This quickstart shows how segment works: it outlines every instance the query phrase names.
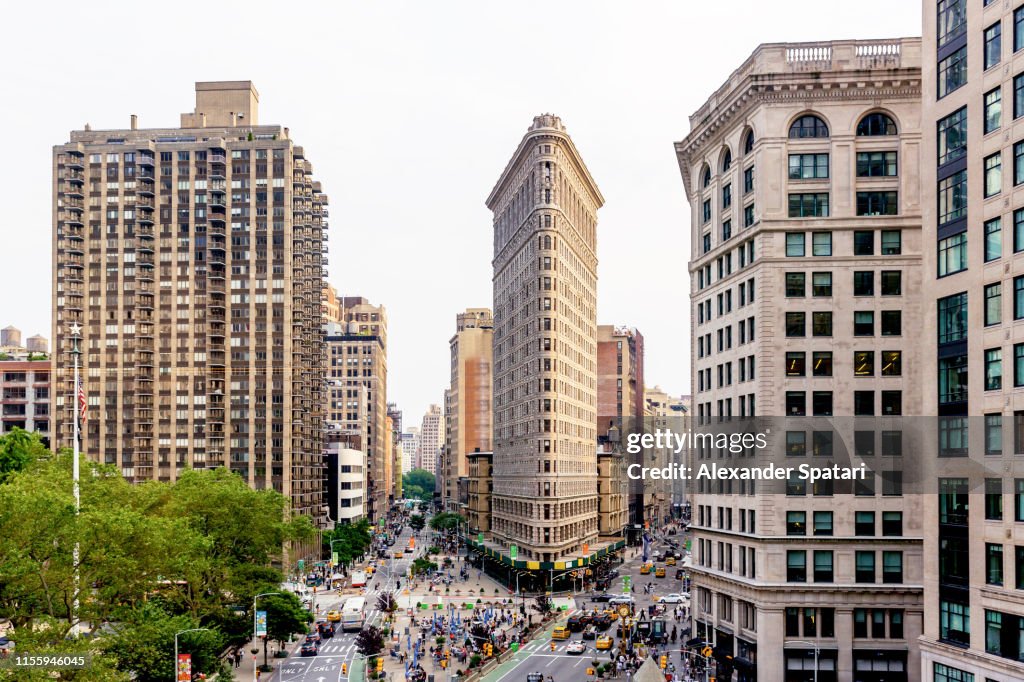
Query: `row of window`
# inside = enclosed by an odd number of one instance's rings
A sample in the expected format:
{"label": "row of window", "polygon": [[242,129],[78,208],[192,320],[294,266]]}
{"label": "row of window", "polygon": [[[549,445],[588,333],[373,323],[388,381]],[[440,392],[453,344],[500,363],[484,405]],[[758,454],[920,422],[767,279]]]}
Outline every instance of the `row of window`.
{"label": "row of window", "polygon": [[[785,611],[784,630],[785,637],[824,638],[835,637],[835,608],[787,607]],[[858,608],[853,610],[853,634],[854,638],[899,639],[904,638],[904,611],[895,609],[870,609]],[[885,626],[888,620],[888,630]]]}
{"label": "row of window", "polygon": [[[807,391],[786,391],[785,396],[785,415],[795,417],[808,415],[807,402]],[[811,391],[811,416],[833,416],[833,391]],[[880,394],[881,411],[884,416],[897,416],[902,414],[902,392],[898,390],[882,390]],[[874,391],[863,392],[855,390],[855,402],[861,401],[865,412],[864,416],[869,416],[874,413]],[[867,414],[868,402],[872,409]]]}
{"label": "row of window", "polygon": [[[871,216],[898,215],[898,191],[857,191],[856,196],[856,216]],[[830,213],[829,202],[829,193],[825,192],[817,193],[791,193],[788,197],[788,217],[793,218],[818,217],[829,217]]]}
{"label": "row of window", "polygon": [[[858,152],[856,156],[856,177],[894,177],[898,175],[897,151],[879,151],[877,152]],[[789,180],[829,179],[830,175],[829,158],[828,153],[789,154]]]}
{"label": "row of window", "polygon": [[[807,272],[786,272],[785,277],[785,294],[787,298],[802,298],[807,296]],[[879,290],[882,296],[898,296],[902,294],[902,271],[881,271],[879,279]],[[816,297],[831,297],[833,290],[833,272],[811,272],[811,296]],[[855,296],[873,296],[875,292],[875,271],[854,271],[853,276],[853,292]]]}
{"label": "row of window", "polygon": [[[833,233],[826,231],[816,231],[811,233],[811,255],[817,257],[827,257],[833,255]],[[869,230],[858,230],[853,232],[853,255],[875,255],[875,231]],[[902,251],[902,234],[900,230],[880,230],[880,255],[900,255]],[[785,236],[785,253],[787,257],[803,257],[807,255],[806,247],[807,235],[803,232],[787,232]]]}
{"label": "row of window", "polygon": [[[787,582],[804,583],[808,582],[823,583],[833,583],[835,577],[834,562],[834,552],[830,550],[787,550]],[[876,583],[878,552],[857,550],[855,556],[854,579],[856,583]],[[903,551],[881,551],[882,582],[886,584],[898,584],[903,582]],[[808,554],[813,562],[809,568],[808,564]]]}
{"label": "row of window", "polygon": [[[883,511],[882,516],[882,536],[902,537],[903,531],[902,511]],[[876,511],[855,511],[855,536],[874,536],[876,531]],[[786,522],[787,536],[807,536],[807,528],[808,516],[806,511],[787,511]],[[833,536],[833,511],[813,511],[812,515],[813,536]]]}
{"label": "row of window", "polygon": [[[876,335],[876,311],[853,311],[853,335],[859,337],[869,337]],[[807,323],[808,313],[803,311],[785,312],[785,334],[787,338],[802,338],[807,336]],[[833,311],[812,311],[810,315],[811,323],[811,337],[833,337]],[[896,336],[901,335],[901,316],[900,311],[879,311],[880,330],[882,336]]]}

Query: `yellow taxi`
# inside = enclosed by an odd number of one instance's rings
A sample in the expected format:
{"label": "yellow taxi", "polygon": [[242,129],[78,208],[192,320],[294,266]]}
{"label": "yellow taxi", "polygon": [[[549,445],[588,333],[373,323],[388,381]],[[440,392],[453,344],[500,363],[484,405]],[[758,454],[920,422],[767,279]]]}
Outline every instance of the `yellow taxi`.
{"label": "yellow taxi", "polygon": [[675,558],[671,556],[667,558],[665,562],[666,566],[675,566],[676,564],[676,560]]}
{"label": "yellow taxi", "polygon": [[664,578],[666,575],[666,571],[664,567],[658,567],[655,572],[655,577],[658,578]]}
{"label": "yellow taxi", "polygon": [[331,622],[341,622],[341,613],[337,610],[330,610],[327,614],[327,620]]}
{"label": "yellow taxi", "polygon": [[606,615],[613,621],[618,620],[619,616],[617,609],[607,609],[602,612]]}
{"label": "yellow taxi", "polygon": [[613,643],[613,638],[608,636],[601,636],[596,639],[595,644],[595,650],[611,650]]}
{"label": "yellow taxi", "polygon": [[565,640],[569,639],[571,635],[570,631],[568,627],[562,626],[556,626],[553,631],[551,637],[554,640]]}
{"label": "yellow taxi", "polygon": [[365,569],[365,573],[366,573],[368,577],[373,575],[377,567],[373,564],[369,564]]}
{"label": "yellow taxi", "polygon": [[640,575],[649,575],[652,569],[652,564],[648,563],[644,563],[640,569]]}
{"label": "yellow taxi", "polygon": [[402,559],[405,553],[401,550],[394,552],[394,558],[397,559]]}

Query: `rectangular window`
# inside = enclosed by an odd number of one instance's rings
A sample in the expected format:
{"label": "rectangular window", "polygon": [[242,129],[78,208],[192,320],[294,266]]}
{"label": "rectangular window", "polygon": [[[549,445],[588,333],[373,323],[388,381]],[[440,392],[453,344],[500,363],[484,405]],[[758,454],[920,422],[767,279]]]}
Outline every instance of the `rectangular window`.
{"label": "rectangular window", "polygon": [[1003,516],[1002,497],[1002,479],[998,478],[985,478],[985,520],[1002,520]]}
{"label": "rectangular window", "polygon": [[815,550],[813,555],[814,561],[814,582],[833,582],[833,563],[834,559],[832,551]]}
{"label": "rectangular window", "polygon": [[874,296],[874,270],[856,270],[853,274],[853,296]]}
{"label": "rectangular window", "polygon": [[732,199],[731,184],[726,184],[722,189],[722,206],[723,210],[731,207]]}
{"label": "rectangular window", "polygon": [[856,196],[857,208],[857,216],[898,215],[898,193],[894,191],[875,191],[873,192],[857,192]]}
{"label": "rectangular window", "polygon": [[985,222],[984,227],[985,238],[984,251],[984,259],[986,263],[1001,257],[1001,218],[998,217]]}
{"label": "rectangular window", "polygon": [[987,134],[993,132],[1001,127],[1001,88],[997,87],[984,95],[984,133]]}
{"label": "rectangular window", "polygon": [[1024,344],[1014,344],[1014,386],[1019,387],[1024,386]]}
{"label": "rectangular window", "polygon": [[903,535],[902,512],[896,511],[882,511],[882,535],[890,537],[899,537]]}
{"label": "rectangular window", "polygon": [[940,358],[938,362],[938,378],[939,404],[947,404],[967,401],[967,376],[968,372],[966,355],[957,355],[949,358]]}
{"label": "rectangular window", "polygon": [[1024,183],[1024,142],[1016,142],[1013,147],[1014,164],[1013,167],[1013,184],[1016,186]]}
{"label": "rectangular window", "polygon": [[787,582],[807,582],[806,561],[806,551],[799,551],[789,550],[787,553]]}
{"label": "rectangular window", "polygon": [[855,511],[855,535],[860,536],[873,536],[875,533],[875,513],[871,511]]}
{"label": "rectangular window", "polygon": [[1014,278],[1014,320],[1024,319],[1024,276],[1019,276]]}
{"label": "rectangular window", "polygon": [[881,355],[880,374],[884,377],[888,377],[901,376],[902,361],[902,355],[901,351],[888,351],[882,350]]}
{"label": "rectangular window", "polygon": [[805,233],[786,233],[786,257],[803,257],[805,254]]}
{"label": "rectangular window", "polygon": [[831,337],[833,333],[832,311],[824,311],[822,312],[812,312],[812,335],[816,337]]}
{"label": "rectangular window", "polygon": [[832,296],[832,272],[816,272],[812,274],[812,296],[817,297],[828,297]]}
{"label": "rectangular window", "polygon": [[995,325],[1001,323],[1001,283],[998,282],[984,286],[984,302],[985,306],[984,313],[984,322],[985,326]]}
{"label": "rectangular window", "polygon": [[806,370],[806,352],[786,352],[786,376],[805,376]]}
{"label": "rectangular window", "polygon": [[790,218],[805,217],[829,217],[829,197],[828,193],[808,193],[806,194],[789,194],[789,209],[788,214]]}
{"label": "rectangular window", "polygon": [[901,255],[901,230],[883,230],[881,233],[881,255]]}
{"label": "rectangular window", "polygon": [[789,416],[806,416],[806,396],[805,392],[799,391],[786,391],[786,414]]}
{"label": "rectangular window", "polygon": [[874,336],[874,311],[854,311],[854,336]]}
{"label": "rectangular window", "polygon": [[985,198],[992,197],[1001,192],[1002,179],[1001,172],[1001,151],[989,156],[984,159],[984,194]]}
{"label": "rectangular window", "polygon": [[986,70],[999,63],[1001,58],[1001,23],[995,23],[984,30],[984,51],[983,68]]}
{"label": "rectangular window", "polygon": [[998,414],[985,415],[984,429],[985,427],[985,455],[995,455],[1002,454],[1002,415]]}
{"label": "rectangular window", "polygon": [[827,179],[829,176],[829,154],[789,154],[789,179]]}
{"label": "rectangular window", "polygon": [[854,416],[875,416],[875,392],[870,391],[854,391]]}
{"label": "rectangular window", "polygon": [[755,222],[754,204],[749,204],[744,207],[744,227],[748,227],[752,226]]}
{"label": "rectangular window", "polygon": [[966,30],[967,25],[966,8],[966,0],[939,0],[937,7],[937,39],[940,47],[963,34]]}
{"label": "rectangular window", "polygon": [[820,351],[813,353],[812,358],[813,363],[812,370],[813,376],[832,376],[832,351]]}
{"label": "rectangular window", "polygon": [[854,351],[854,375],[857,377],[869,377],[874,376],[874,351]]}
{"label": "rectangular window", "polygon": [[785,317],[786,323],[786,337],[802,337],[806,336],[806,324],[804,312],[787,312]]}
{"label": "rectangular window", "polygon": [[711,218],[711,201],[712,200],[708,199],[703,201],[702,208],[702,219],[703,223],[709,222]]}
{"label": "rectangular window", "polygon": [[812,235],[812,256],[832,256],[832,232],[814,232]]}
{"label": "rectangular window", "polygon": [[1016,52],[1024,48],[1024,6],[1017,8],[1013,14],[1014,32],[1013,47],[1013,51]]}
{"label": "rectangular window", "polygon": [[792,273],[790,272],[785,274],[785,285],[786,297],[804,297],[806,294],[806,274],[801,272]]}
{"label": "rectangular window", "polygon": [[787,511],[787,535],[794,536],[802,536],[806,535],[806,512],[800,511]]}
{"label": "rectangular window", "polygon": [[1019,118],[1024,115],[1024,74],[1021,74],[1014,77],[1013,81],[1014,93],[1014,110],[1013,114],[1015,119]]}
{"label": "rectangular window", "polygon": [[967,269],[967,232],[962,232],[938,241],[938,277],[944,277]]}
{"label": "rectangular window", "polygon": [[881,312],[881,336],[901,336],[901,310],[887,310]]}
{"label": "rectangular window", "polygon": [[966,84],[967,80],[967,49],[966,45],[939,61],[937,72],[938,81],[937,85],[938,99],[942,98]]}
{"label": "rectangular window", "polygon": [[999,586],[1003,585],[1003,546],[1000,544],[990,543],[986,543],[985,547],[986,575],[986,584]]}
{"label": "rectangular window", "polygon": [[753,166],[752,166],[744,170],[744,179],[743,184],[744,190],[744,194],[748,193],[752,191],[754,187],[754,170]]}
{"label": "rectangular window", "polygon": [[962,108],[937,122],[938,136],[937,162],[940,166],[961,157],[966,153],[967,141],[967,107]]}
{"label": "rectangular window", "polygon": [[833,536],[833,512],[829,511],[815,511],[813,514],[813,534],[817,536]]}
{"label": "rectangular window", "polygon": [[883,583],[892,584],[903,583],[903,553],[899,551],[883,551]]}
{"label": "rectangular window", "polygon": [[938,186],[938,204],[939,224],[943,225],[966,216],[967,202],[967,171],[963,170],[939,181]]}
{"label": "rectangular window", "polygon": [[854,231],[853,238],[853,251],[854,255],[874,255],[874,232],[870,231]]}
{"label": "rectangular window", "polygon": [[949,343],[966,339],[966,331],[968,297],[966,291],[937,300],[938,314],[937,318],[938,326],[938,343]]}
{"label": "rectangular window", "polygon": [[[970,609],[968,605],[941,599],[940,604],[940,639],[963,645],[968,645],[970,641]],[[973,681],[973,674],[969,677],[948,677],[949,681],[962,679],[968,682]],[[939,664],[936,664],[936,680],[942,679],[938,675]],[[951,668],[947,670],[956,670]]]}
{"label": "rectangular window", "polygon": [[[722,242],[726,241],[731,238],[731,219],[723,221],[721,230],[722,232]],[[740,249],[740,265],[742,266],[743,251]]]}
{"label": "rectangular window", "polygon": [[871,551],[856,551],[855,556],[855,579],[857,583],[875,583],[875,552]]}
{"label": "rectangular window", "polygon": [[985,352],[985,390],[1001,390],[1002,382],[1001,349],[997,348],[995,349],[987,349]]}
{"label": "rectangular window", "polygon": [[897,152],[893,151],[884,152],[858,152],[856,159],[856,173],[858,177],[897,177]]}

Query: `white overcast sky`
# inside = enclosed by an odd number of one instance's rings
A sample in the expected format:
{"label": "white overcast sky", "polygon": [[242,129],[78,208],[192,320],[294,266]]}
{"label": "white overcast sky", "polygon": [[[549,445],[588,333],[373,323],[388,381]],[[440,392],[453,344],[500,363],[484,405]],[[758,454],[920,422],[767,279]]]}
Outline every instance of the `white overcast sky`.
{"label": "white overcast sky", "polygon": [[304,2],[51,2],[19,3],[0,46],[4,94],[0,117],[7,157],[0,166],[1,236],[4,251],[0,323],[50,337],[51,147],[88,122],[96,129],[127,127],[132,112],[140,116],[140,127],[174,126],[193,105],[196,80],[253,80],[260,95],[260,121],[289,126],[331,198],[330,282],[347,295],[361,295],[386,306],[389,318],[389,398],[405,411],[406,424],[416,424],[430,403],[441,403],[449,375],[448,343],[458,310],[491,304],[492,219],[483,202],[536,113],[560,114],[606,200],[598,225],[599,322],[636,326],[646,339],[646,382],[677,394],[689,392],[689,324],[687,299],[688,213],[672,144],[688,133],[688,117],[760,43],[920,35],[920,3],[916,0],[754,0],[653,2],[525,0],[452,2],[437,0]]}

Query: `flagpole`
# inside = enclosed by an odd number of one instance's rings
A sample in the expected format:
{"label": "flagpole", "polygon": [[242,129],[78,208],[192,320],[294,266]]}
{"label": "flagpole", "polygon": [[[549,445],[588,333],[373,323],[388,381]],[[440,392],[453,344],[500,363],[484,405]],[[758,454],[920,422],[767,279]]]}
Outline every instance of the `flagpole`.
{"label": "flagpole", "polygon": [[[71,325],[72,349],[71,351],[74,363],[74,396],[72,402],[74,414],[73,447],[73,490],[76,521],[80,513],[81,504],[80,493],[80,429],[79,420],[81,411],[78,402],[82,391],[80,383],[79,368],[81,326],[76,322]],[[80,562],[80,547],[78,539],[78,531],[76,527],[76,539],[73,551],[74,583],[74,596],[72,608],[72,635],[77,637],[79,633],[79,623],[78,614],[79,610]]]}

